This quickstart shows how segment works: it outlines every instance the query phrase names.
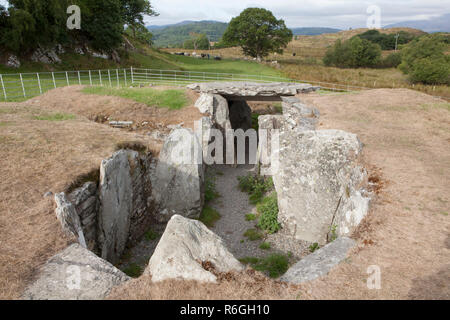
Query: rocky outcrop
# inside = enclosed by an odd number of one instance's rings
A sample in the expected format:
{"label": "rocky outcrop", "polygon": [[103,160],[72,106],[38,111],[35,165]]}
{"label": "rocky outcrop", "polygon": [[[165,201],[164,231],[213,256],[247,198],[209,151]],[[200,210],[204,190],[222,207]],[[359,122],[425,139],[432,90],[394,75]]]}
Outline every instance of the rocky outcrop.
{"label": "rocky outcrop", "polygon": [[175,129],[170,134],[166,140],[159,155],[159,160],[154,175],[152,175],[153,198],[158,208],[158,213],[155,217],[162,222],[166,222],[175,214],[191,218],[197,218],[202,210],[203,202],[204,169],[203,162],[201,140],[189,129]]}
{"label": "rocky outcrop", "polygon": [[39,48],[34,51],[30,59],[34,62],[38,62],[46,64],[52,64],[59,63],[62,61],[61,60],[58,56],[58,51],[62,53],[62,47],[56,46],[58,47],[52,48]]}
{"label": "rocky outcrop", "polygon": [[369,199],[365,189],[368,175],[360,163],[362,145],[356,135],[338,130],[281,130],[280,137],[279,166],[274,174],[274,183],[278,194],[279,204],[279,219],[285,228],[298,239],[322,244],[326,243],[332,230],[335,235],[348,235],[357,226],[368,211]]}
{"label": "rocky outcrop", "polygon": [[349,238],[343,237],[337,239],[331,243],[307,256],[291,267],[280,279],[280,281],[288,282],[294,284],[301,284],[305,282],[311,281],[328,274],[331,270],[334,267],[343,261],[347,257],[348,253],[356,244],[356,242]]}
{"label": "rocky outcrop", "polygon": [[40,270],[37,279],[24,292],[22,299],[29,300],[97,300],[105,298],[113,288],[130,279],[130,278],[105,260],[99,258],[93,253],[77,244],[73,244],[60,253],[51,258]]}
{"label": "rocky outcrop", "polygon": [[216,94],[224,96],[255,97],[269,97],[292,96],[301,93],[305,93],[317,90],[318,88],[308,84],[290,83],[268,83],[246,82],[210,82],[208,83],[200,83],[188,85],[187,88],[199,92],[203,93]]}
{"label": "rocky outcrop", "polygon": [[7,67],[14,68],[20,68],[21,64],[20,61],[17,56],[13,55],[10,55],[7,60],[6,65]]}
{"label": "rocky outcrop", "polygon": [[190,220],[178,215],[176,215],[171,218],[161,239],[150,261],[145,273],[152,275],[152,281],[162,281],[168,279],[175,279],[194,280],[208,282],[216,282],[216,276],[211,272],[207,270],[204,266],[210,263],[215,270],[219,272],[226,272],[234,270],[239,271],[243,269],[243,265],[228,251],[222,239],[216,235],[200,222],[195,220]]}

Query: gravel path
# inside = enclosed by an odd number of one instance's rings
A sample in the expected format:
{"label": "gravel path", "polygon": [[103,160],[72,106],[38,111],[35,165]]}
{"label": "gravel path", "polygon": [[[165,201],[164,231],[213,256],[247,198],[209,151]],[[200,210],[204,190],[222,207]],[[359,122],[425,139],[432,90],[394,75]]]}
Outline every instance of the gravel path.
{"label": "gravel path", "polygon": [[[209,168],[208,174],[215,176],[216,189],[220,197],[208,204],[221,214],[221,219],[218,220],[212,230],[222,238],[226,243],[228,248],[237,258],[250,257],[264,257],[272,253],[280,253],[289,254],[291,263],[298,261],[299,259],[309,253],[308,248],[310,244],[305,242],[299,241],[287,235],[281,230],[277,233],[273,235],[267,235],[263,239],[255,241],[250,241],[243,235],[248,229],[256,227],[256,221],[246,221],[245,216],[250,213],[256,214],[256,207],[249,202],[249,195],[239,190],[237,177],[247,175],[251,170],[253,166],[243,165],[234,168],[230,166],[221,165]],[[271,243],[271,249],[267,250],[263,250],[258,247],[264,242]]]}

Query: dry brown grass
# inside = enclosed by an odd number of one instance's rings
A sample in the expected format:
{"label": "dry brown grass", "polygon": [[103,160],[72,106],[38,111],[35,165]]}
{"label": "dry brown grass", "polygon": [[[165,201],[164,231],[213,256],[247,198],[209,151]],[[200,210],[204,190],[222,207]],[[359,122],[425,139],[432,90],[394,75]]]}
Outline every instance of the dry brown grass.
{"label": "dry brown grass", "polygon": [[306,298],[299,286],[288,285],[271,279],[262,274],[251,269],[248,269],[240,273],[234,273],[218,274],[218,283],[202,283],[195,281],[169,280],[155,283],[151,281],[151,276],[145,275],[137,279],[132,280],[119,287],[113,289],[108,299],[115,300],[239,300],[243,299],[248,300],[288,300],[301,299]]}
{"label": "dry brown grass", "polygon": [[[89,175],[98,170],[101,160],[110,156],[116,149],[118,144],[135,143],[145,145],[150,152],[158,153],[160,145],[151,140],[148,136],[116,129],[90,121],[88,117],[97,113],[110,111],[113,115],[117,109],[128,115],[138,117],[141,106],[125,99],[91,96],[83,97],[78,88],[69,87],[58,89],[24,103],[0,103],[0,174],[1,178],[0,185],[0,299],[11,299],[18,298],[24,288],[34,275],[35,270],[49,258],[73,241],[63,234],[54,213],[53,197],[43,198],[44,194],[49,191],[55,193],[63,191],[75,184],[79,184],[84,175]],[[48,117],[55,113],[76,115],[75,119],[64,121],[47,121],[35,120],[37,116]],[[161,117],[161,122],[184,121],[182,111],[177,111],[178,118],[170,120],[170,112]],[[159,119],[156,110],[153,116],[145,119],[156,125]],[[186,120],[194,114],[188,110]]]}

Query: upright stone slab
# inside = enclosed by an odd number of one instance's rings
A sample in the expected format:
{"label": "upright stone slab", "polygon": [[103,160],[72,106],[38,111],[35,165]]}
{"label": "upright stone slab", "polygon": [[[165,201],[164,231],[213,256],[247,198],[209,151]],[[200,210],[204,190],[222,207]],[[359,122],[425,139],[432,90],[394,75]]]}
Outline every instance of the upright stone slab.
{"label": "upright stone slab", "polygon": [[149,262],[149,264],[145,272],[152,275],[152,281],[162,281],[168,279],[175,279],[194,280],[208,282],[216,282],[216,276],[202,266],[202,263],[210,262],[217,272],[239,271],[243,269],[243,265],[228,251],[225,244],[222,239],[215,234],[202,223],[196,220],[191,220],[175,214],[170,220],[162,237]]}
{"label": "upright stone slab", "polygon": [[350,234],[368,212],[369,204],[369,197],[366,191],[367,179],[366,172],[360,163],[362,145],[356,135],[342,131],[336,130],[306,131],[302,130],[284,130],[280,135],[279,166],[273,176],[279,202],[279,219],[285,228],[298,239],[324,244],[332,234],[344,236]]}
{"label": "upright stone slab", "polygon": [[106,261],[98,257],[93,253],[77,244],[73,244],[60,253],[51,258],[40,270],[37,278],[25,291],[22,296],[22,299],[29,300],[97,300],[105,298],[113,288],[130,279],[129,277]]}
{"label": "upright stone slab", "polygon": [[166,222],[175,214],[191,218],[198,218],[201,212],[203,204],[204,171],[201,142],[191,129],[176,129],[170,133],[166,140],[159,155],[159,160],[155,172],[152,176],[153,194],[153,198],[158,208],[158,213],[155,217],[162,222]]}
{"label": "upright stone slab", "polygon": [[102,258],[114,263],[118,261],[124,250],[128,239],[130,227],[130,217],[132,212],[133,198],[133,193],[131,171],[129,157],[138,153],[133,151],[119,150],[110,158],[102,161],[100,169],[100,204],[101,202],[99,217],[99,239]]}

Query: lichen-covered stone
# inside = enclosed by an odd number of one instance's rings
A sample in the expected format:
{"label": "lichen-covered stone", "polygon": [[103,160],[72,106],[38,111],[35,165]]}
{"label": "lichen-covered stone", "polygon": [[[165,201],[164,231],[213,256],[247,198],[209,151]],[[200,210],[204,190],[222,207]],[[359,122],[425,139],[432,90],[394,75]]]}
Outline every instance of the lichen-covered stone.
{"label": "lichen-covered stone", "polygon": [[331,243],[309,255],[304,258],[291,267],[280,279],[280,281],[288,282],[294,284],[301,284],[318,278],[324,276],[330,272],[332,268],[339,264],[341,262],[347,257],[348,253],[357,243],[353,240],[342,236]]}
{"label": "lichen-covered stone", "polygon": [[208,282],[216,282],[216,276],[209,271],[202,267],[202,263],[210,262],[217,272],[226,272],[234,270],[239,271],[243,269],[243,265],[228,251],[225,244],[222,239],[215,234],[202,223],[196,220],[192,220],[176,215],[171,218],[161,239],[153,255],[150,260],[145,272],[152,275],[152,281],[162,281],[168,279],[175,279],[194,280]]}
{"label": "lichen-covered stone", "polygon": [[93,253],[77,244],[73,244],[60,253],[52,257],[40,270],[37,279],[25,291],[22,296],[22,299],[29,300],[97,300],[105,298],[113,288],[130,279],[129,277],[106,261],[98,257]]}

